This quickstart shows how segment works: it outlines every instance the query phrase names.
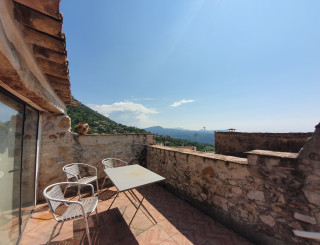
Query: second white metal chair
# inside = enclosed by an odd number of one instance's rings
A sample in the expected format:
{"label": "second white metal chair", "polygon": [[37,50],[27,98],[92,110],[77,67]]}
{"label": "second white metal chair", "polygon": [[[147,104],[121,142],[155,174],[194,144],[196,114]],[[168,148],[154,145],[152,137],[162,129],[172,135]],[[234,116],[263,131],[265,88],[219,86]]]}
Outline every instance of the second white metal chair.
{"label": "second white metal chair", "polygon": [[[97,194],[99,194],[99,190],[97,172],[97,168],[87,164],[83,163],[70,163],[72,164],[68,164],[63,167],[63,171],[65,172],[67,177],[67,181],[70,183],[75,182],[86,184],[93,183],[91,182],[96,182],[97,188]],[[95,175],[87,176],[83,176],[83,178],[80,174],[80,168],[78,167],[88,167],[86,168],[91,169],[94,171]],[[65,189],[64,194],[66,193],[67,188],[68,188],[72,185],[67,185]]]}
{"label": "second white metal chair", "polygon": [[[121,166],[125,166],[129,164],[125,161],[120,159],[114,158],[107,158],[102,160],[102,163],[104,167],[104,169],[111,168],[119,167]],[[106,180],[107,179],[109,178],[106,173],[106,175],[104,179],[103,183],[101,187],[101,192],[103,188]]]}

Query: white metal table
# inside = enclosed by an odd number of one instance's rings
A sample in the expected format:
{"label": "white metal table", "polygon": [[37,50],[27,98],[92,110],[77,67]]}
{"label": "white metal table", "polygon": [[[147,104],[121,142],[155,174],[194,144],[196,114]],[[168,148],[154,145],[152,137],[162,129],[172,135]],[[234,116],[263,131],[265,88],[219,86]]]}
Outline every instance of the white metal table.
{"label": "white metal table", "polygon": [[[117,189],[117,193],[114,199],[110,205],[109,210],[120,193],[123,192],[133,205],[135,206],[136,210],[128,226],[130,226],[136,214],[141,206],[146,211],[153,220],[157,223],[157,222],[154,218],[142,203],[145,198],[145,195],[142,195],[142,199],[139,199],[135,193],[134,193],[133,189],[143,186],[149,185],[155,183],[166,180],[165,178],[139,165],[135,164],[136,165],[131,165],[114,168],[108,168],[104,170],[107,175],[113,183]],[[134,200],[133,200],[127,195],[126,191],[128,191]],[[149,218],[146,214],[145,215]]]}

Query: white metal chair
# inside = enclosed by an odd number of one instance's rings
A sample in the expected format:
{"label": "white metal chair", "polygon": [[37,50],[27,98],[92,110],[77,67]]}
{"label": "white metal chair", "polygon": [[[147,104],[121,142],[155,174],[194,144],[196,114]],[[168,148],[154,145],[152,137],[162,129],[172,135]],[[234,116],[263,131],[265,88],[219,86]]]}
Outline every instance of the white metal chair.
{"label": "white metal chair", "polygon": [[[104,169],[117,167],[129,165],[128,164],[127,162],[120,159],[114,158],[107,158],[102,160],[102,163],[104,167]],[[107,179],[109,178],[106,173],[106,175],[104,179],[103,183],[101,187],[101,192],[103,188],[106,180]]]}
{"label": "white metal chair", "polygon": [[[67,181],[70,183],[75,182],[86,184],[92,183],[92,182],[96,181],[97,189],[97,194],[99,194],[98,180],[97,173],[97,168],[94,167],[90,165],[83,163],[70,163],[72,164],[68,164],[63,167],[63,171],[65,172],[67,177]],[[81,177],[79,167],[86,167],[94,170],[95,174],[96,175],[92,176]],[[64,191],[64,196],[68,187],[69,188],[72,185],[67,185]],[[78,190],[79,193],[80,189],[80,187]]]}
{"label": "white metal chair", "polygon": [[[88,216],[96,210],[97,219],[99,223],[98,213],[96,208],[98,203],[98,197],[94,197],[94,189],[93,185],[73,182],[74,183],[66,182],[59,182],[61,183],[56,183],[49,186],[44,189],[43,194],[46,199],[51,212],[54,218],[57,222],[54,227],[50,236],[48,243],[49,245],[53,237],[55,231],[59,223],[62,223],[59,230],[55,237],[59,235],[63,225],[65,221],[72,220],[83,216],[86,227],[86,231],[88,239],[89,245],[91,245],[91,241],[89,231],[88,220]],[[92,193],[92,197],[79,201],[66,200],[61,190],[60,186],[66,184],[72,186],[87,186],[91,187]],[[60,216],[56,215],[56,210],[63,202],[67,207],[66,211]]]}

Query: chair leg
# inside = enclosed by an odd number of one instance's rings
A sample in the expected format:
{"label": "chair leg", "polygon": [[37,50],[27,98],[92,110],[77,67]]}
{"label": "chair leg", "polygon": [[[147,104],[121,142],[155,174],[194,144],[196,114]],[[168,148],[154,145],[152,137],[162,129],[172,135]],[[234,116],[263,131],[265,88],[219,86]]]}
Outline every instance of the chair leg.
{"label": "chair leg", "polygon": [[63,195],[65,197],[66,192],[69,187],[69,186],[68,184],[65,188]]}
{"label": "chair leg", "polygon": [[51,234],[49,239],[47,243],[49,245],[52,239],[52,238],[57,226],[59,223],[57,222],[54,226],[54,227]]}
{"label": "chair leg", "polygon": [[91,240],[89,231],[88,220],[86,215],[84,218],[84,220],[86,227],[86,231],[88,239],[89,245],[91,245]]}
{"label": "chair leg", "polygon": [[118,196],[119,194],[119,193],[118,191],[115,197],[110,205],[108,209],[109,210]]}
{"label": "chair leg", "polygon": [[56,236],[59,235],[61,230],[63,226],[65,221],[64,220],[61,224],[61,225],[58,232]]}
{"label": "chair leg", "polygon": [[78,191],[77,195],[78,195],[80,202],[81,200],[81,194],[80,190],[81,188],[78,184]]}
{"label": "chair leg", "polygon": [[102,192],[106,179],[105,177],[100,190]]}
{"label": "chair leg", "polygon": [[98,197],[100,193],[99,192],[98,179],[97,177],[96,181],[97,191],[97,195]]}
{"label": "chair leg", "polygon": [[96,214],[98,225],[99,228],[100,226],[100,217],[96,206]]}

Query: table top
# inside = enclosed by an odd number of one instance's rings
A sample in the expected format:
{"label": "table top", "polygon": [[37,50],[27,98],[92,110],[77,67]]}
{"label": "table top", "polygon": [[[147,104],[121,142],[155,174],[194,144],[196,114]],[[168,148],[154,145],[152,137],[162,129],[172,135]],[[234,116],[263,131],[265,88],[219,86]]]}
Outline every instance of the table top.
{"label": "table top", "polygon": [[166,180],[165,179],[165,178],[139,165],[135,164],[136,165],[131,165],[114,168],[108,168],[104,170],[105,172],[116,187],[120,192],[136,188],[142,186],[162,181]]}

